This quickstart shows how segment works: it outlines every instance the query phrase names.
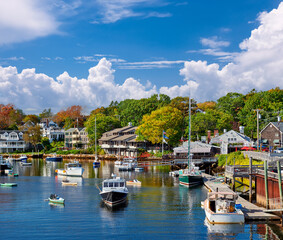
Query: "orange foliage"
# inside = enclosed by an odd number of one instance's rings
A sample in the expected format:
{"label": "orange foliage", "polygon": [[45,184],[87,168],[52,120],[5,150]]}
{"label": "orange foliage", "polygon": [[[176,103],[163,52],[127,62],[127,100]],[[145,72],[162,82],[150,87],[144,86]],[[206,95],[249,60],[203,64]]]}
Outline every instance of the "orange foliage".
{"label": "orange foliage", "polygon": [[15,113],[14,105],[10,104],[5,105],[1,104],[0,105],[0,129],[7,129],[10,125],[14,123],[13,119],[12,118],[13,113]]}
{"label": "orange foliage", "polygon": [[82,107],[78,105],[74,105],[70,107],[69,106],[66,110],[62,110],[57,113],[54,117],[53,120],[59,125],[61,124],[59,123],[65,122],[67,118],[69,118],[75,121],[76,120],[78,119],[79,122],[81,122],[83,118],[82,111]]}
{"label": "orange foliage", "polygon": [[212,101],[208,101],[203,103],[198,103],[197,105],[198,109],[200,109],[204,111],[207,111],[209,109],[215,109],[216,107],[216,103]]}

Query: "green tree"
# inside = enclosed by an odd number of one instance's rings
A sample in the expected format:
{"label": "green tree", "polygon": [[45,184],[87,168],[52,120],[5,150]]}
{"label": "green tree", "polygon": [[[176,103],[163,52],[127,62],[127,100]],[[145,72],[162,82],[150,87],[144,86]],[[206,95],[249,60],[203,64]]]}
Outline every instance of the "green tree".
{"label": "green tree", "polygon": [[36,125],[37,126],[32,126],[27,129],[24,133],[23,138],[25,142],[28,142],[32,144],[36,152],[37,150],[37,143],[40,143],[41,141],[41,133],[40,126]]}
{"label": "green tree", "polygon": [[44,109],[42,113],[39,114],[39,117],[42,118],[49,118],[53,116],[53,114],[51,110],[51,108],[47,109]]}
{"label": "green tree", "polygon": [[163,130],[166,131],[166,135],[169,139],[166,140],[169,144],[174,146],[178,144],[182,134],[182,127],[183,117],[181,111],[176,108],[170,106],[166,106],[151,112],[151,114],[144,115],[141,125],[138,128],[136,132],[138,135],[138,139],[145,140],[149,141],[154,144],[158,143],[162,143],[162,134]]}
{"label": "green tree", "polygon": [[121,127],[121,125],[119,121],[116,117],[111,116],[107,116],[103,114],[98,114],[96,115],[92,114],[87,120],[85,123],[86,130],[88,134],[88,138],[89,138],[91,144],[94,144],[95,140],[95,116],[96,118],[96,126],[97,140],[101,137],[103,133],[114,129],[120,127]]}

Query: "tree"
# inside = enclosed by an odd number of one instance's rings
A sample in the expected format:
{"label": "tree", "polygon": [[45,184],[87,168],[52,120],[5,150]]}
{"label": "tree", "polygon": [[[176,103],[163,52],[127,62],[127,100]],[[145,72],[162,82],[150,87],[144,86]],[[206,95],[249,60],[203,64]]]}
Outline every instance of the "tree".
{"label": "tree", "polygon": [[85,123],[86,130],[88,134],[88,138],[89,138],[91,144],[94,144],[95,142],[95,116],[96,118],[96,126],[97,140],[101,137],[103,133],[114,129],[120,127],[121,127],[120,121],[115,117],[111,116],[107,116],[103,114],[95,114],[97,115],[92,114],[87,120]]}
{"label": "tree", "polygon": [[162,143],[162,134],[163,130],[166,131],[166,135],[168,138],[166,141],[171,145],[176,145],[181,138],[182,132],[182,125],[183,119],[181,111],[176,108],[170,106],[166,106],[151,112],[151,114],[144,115],[141,125],[138,128],[136,132],[139,140],[145,140],[149,141],[154,144],[158,143]]}
{"label": "tree", "polygon": [[0,104],[0,129],[16,129],[17,127],[16,125],[20,123],[23,117],[23,115],[22,110],[18,109],[15,109],[15,106],[12,104],[8,104],[6,105]]}
{"label": "tree", "polygon": [[42,118],[50,118],[54,115],[53,114],[51,110],[51,108],[47,109],[44,109],[42,113],[39,114],[39,117]]}
{"label": "tree", "polygon": [[31,143],[33,146],[36,152],[37,150],[37,143],[41,142],[41,133],[40,126],[38,125],[34,126],[32,126],[28,128],[25,132],[23,136],[24,141],[27,142]]}
{"label": "tree", "polygon": [[69,106],[66,110],[62,110],[57,113],[53,118],[53,119],[58,125],[59,126],[64,126],[66,121],[68,121],[67,122],[66,126],[69,127],[76,126],[83,127],[84,118],[82,114],[82,107],[78,105],[74,105],[70,107]]}
{"label": "tree", "polygon": [[35,124],[39,123],[40,121],[39,117],[37,115],[29,114],[31,115],[26,115],[24,119],[23,120],[24,123],[28,122],[29,121],[30,121]]}

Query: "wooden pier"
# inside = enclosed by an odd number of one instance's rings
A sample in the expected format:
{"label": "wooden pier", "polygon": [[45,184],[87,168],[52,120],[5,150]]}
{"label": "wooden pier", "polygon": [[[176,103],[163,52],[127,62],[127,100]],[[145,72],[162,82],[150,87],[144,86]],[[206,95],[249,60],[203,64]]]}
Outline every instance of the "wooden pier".
{"label": "wooden pier", "polygon": [[[266,209],[262,207],[256,206],[257,205],[251,203],[243,198],[239,196],[236,203],[242,205],[242,210],[244,214],[246,223],[247,222],[273,222],[275,221],[280,222],[281,218],[280,217],[266,212]],[[224,184],[226,183],[220,181],[219,178],[203,173],[204,184],[208,189],[212,191],[227,192],[233,192],[230,188],[228,184]]]}

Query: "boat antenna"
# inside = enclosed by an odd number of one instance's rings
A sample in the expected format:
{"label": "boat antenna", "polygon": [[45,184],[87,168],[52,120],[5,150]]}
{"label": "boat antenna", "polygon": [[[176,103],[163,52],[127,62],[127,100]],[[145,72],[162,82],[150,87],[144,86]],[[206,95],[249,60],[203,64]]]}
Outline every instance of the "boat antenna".
{"label": "boat antenna", "polygon": [[96,115],[95,117],[95,161],[97,161],[97,146],[96,133]]}

